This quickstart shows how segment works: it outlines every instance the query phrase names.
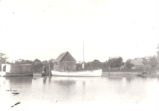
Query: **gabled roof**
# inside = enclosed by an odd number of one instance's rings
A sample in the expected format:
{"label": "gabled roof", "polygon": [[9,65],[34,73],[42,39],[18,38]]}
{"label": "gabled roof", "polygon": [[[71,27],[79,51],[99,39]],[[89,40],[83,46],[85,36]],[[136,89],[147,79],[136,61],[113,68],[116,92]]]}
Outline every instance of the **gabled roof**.
{"label": "gabled roof", "polygon": [[60,62],[61,61],[68,55],[71,57],[72,61],[76,61],[68,51],[66,52],[65,52],[59,55],[57,59],[56,58],[56,62]]}

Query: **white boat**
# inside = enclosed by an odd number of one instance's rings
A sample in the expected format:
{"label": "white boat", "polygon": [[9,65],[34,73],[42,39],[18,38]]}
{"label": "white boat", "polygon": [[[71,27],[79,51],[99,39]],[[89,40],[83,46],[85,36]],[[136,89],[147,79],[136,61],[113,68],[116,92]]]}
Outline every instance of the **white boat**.
{"label": "white boat", "polygon": [[101,77],[102,75],[102,70],[100,69],[96,70],[92,70],[84,71],[79,71],[75,72],[77,71],[73,72],[64,72],[56,71],[52,70],[51,72],[53,76],[60,76],[73,77]]}
{"label": "white boat", "polygon": [[[53,76],[60,76],[73,77],[77,77],[75,76],[80,77],[101,77],[102,75],[102,69],[92,70],[84,70],[85,68],[84,59],[84,41],[83,44],[83,59],[82,68],[83,70],[81,71],[71,71],[73,72],[69,71],[64,71],[52,70],[51,73]],[[63,55],[58,57],[60,58],[61,59],[65,56]],[[65,52],[64,54],[66,54]]]}

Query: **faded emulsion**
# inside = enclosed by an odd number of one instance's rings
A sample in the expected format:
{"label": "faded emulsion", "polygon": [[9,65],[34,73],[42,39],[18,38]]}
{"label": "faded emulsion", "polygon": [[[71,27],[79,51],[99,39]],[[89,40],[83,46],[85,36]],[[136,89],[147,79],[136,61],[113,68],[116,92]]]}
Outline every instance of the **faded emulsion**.
{"label": "faded emulsion", "polygon": [[159,0],[0,0],[0,111],[151,111],[159,111],[159,31]]}

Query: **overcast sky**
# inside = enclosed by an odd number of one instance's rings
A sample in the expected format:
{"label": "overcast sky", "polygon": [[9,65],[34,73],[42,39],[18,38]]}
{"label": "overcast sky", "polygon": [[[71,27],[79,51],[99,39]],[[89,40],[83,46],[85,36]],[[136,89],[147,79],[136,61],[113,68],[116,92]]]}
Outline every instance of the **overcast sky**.
{"label": "overcast sky", "polygon": [[97,59],[104,61],[111,57],[117,56],[121,56],[125,59],[139,57],[155,55],[156,53],[156,48],[159,41],[159,0],[0,0],[0,52],[6,53],[11,59],[33,59],[38,58],[43,60],[46,59],[55,58],[61,53],[65,51],[69,51],[74,57],[77,61],[82,60],[82,44],[84,39],[85,45],[85,57],[86,61]]}

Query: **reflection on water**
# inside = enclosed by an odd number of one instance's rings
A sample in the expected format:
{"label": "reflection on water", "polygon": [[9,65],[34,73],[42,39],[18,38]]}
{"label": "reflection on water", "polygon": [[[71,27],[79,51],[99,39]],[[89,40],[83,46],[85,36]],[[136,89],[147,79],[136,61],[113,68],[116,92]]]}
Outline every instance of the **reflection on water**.
{"label": "reflection on water", "polygon": [[17,88],[21,87],[22,88],[23,87],[24,88],[28,87],[27,88],[31,87],[32,81],[32,77],[7,77],[6,79],[8,82],[10,86],[10,88],[15,88],[13,87]]}
{"label": "reflection on water", "polygon": [[54,83],[62,85],[68,87],[75,84],[77,82],[74,80],[55,80]]}
{"label": "reflection on water", "polygon": [[[94,78],[88,77],[78,77],[80,78],[74,77],[42,77],[37,78],[27,77],[15,77],[5,78],[1,77],[0,80],[0,104],[2,103],[6,103],[6,107],[8,103],[12,103],[17,101],[21,101],[23,104],[18,106],[21,106],[21,108],[26,107],[26,104],[32,105],[36,105],[44,103],[51,104],[63,104],[67,103],[68,104],[82,102],[108,104],[110,105],[115,104],[141,104],[145,103],[148,104],[155,102],[159,102],[159,79],[144,78],[130,77],[112,77],[108,78],[92,77]],[[20,94],[16,96],[13,95],[6,91],[8,89],[14,89],[21,93]],[[51,106],[47,106],[51,108],[52,105]]]}

